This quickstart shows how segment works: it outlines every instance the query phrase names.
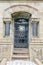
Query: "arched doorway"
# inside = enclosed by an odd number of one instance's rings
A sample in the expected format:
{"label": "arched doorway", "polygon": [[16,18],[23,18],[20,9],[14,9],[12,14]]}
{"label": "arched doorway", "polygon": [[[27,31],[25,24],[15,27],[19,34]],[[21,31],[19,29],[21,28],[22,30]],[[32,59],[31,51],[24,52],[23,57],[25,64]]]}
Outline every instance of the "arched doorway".
{"label": "arched doorway", "polygon": [[[24,48],[28,50],[29,46],[29,29],[30,25],[29,24],[31,16],[31,14],[26,12],[15,12],[17,13],[13,13],[12,15],[14,23],[14,50],[16,47],[16,49],[20,48],[19,49],[23,49]],[[23,51],[24,50],[22,50],[22,51]]]}

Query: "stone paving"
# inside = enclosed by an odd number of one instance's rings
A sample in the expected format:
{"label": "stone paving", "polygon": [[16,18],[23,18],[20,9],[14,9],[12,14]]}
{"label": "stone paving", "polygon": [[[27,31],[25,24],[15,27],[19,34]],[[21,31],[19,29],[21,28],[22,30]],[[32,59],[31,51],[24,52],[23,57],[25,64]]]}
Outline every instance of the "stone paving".
{"label": "stone paving", "polygon": [[13,60],[15,61],[11,60],[13,61],[9,61],[8,60],[7,65],[36,65],[34,62],[22,60]]}

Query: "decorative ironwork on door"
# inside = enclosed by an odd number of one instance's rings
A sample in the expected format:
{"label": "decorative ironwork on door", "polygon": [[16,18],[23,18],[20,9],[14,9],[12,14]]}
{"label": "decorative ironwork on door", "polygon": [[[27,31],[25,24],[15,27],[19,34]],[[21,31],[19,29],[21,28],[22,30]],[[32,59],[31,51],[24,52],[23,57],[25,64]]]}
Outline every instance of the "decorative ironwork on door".
{"label": "decorative ironwork on door", "polygon": [[28,40],[29,32],[29,20],[24,18],[17,18],[14,23],[14,28],[15,26],[14,30],[15,28],[14,33],[14,47],[17,48],[28,48],[28,42],[29,38]]}

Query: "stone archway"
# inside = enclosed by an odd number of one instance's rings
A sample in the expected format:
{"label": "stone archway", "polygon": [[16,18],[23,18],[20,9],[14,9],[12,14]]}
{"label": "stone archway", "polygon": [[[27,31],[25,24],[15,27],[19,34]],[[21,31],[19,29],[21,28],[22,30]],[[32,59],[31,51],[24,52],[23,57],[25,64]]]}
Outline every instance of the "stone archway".
{"label": "stone archway", "polygon": [[33,7],[28,5],[22,5],[24,4],[20,5],[16,5],[10,6],[10,7],[5,9],[3,16],[4,20],[6,18],[11,18],[11,14],[15,13],[16,12],[22,11],[23,12],[27,12],[33,15],[31,16],[34,17],[34,18],[38,16],[38,14],[37,16],[38,10],[37,9]]}
{"label": "stone archway", "polygon": [[[27,12],[22,12],[23,11],[16,12],[10,15],[12,15],[12,21],[13,21],[13,48],[14,50],[13,50],[13,54],[19,54],[19,53],[22,54],[23,53],[23,54],[28,54],[28,51],[29,51],[29,38],[30,36],[29,35],[30,35],[30,33],[28,33],[30,29],[29,28],[30,28],[30,25],[29,25],[30,23],[29,22],[30,22],[31,14]],[[25,32],[23,31],[21,32],[19,31],[19,33],[18,32],[16,32],[17,34],[15,38],[15,23],[16,23],[17,26],[16,27],[18,28],[19,27],[19,25],[21,26],[22,25],[22,27],[28,28],[27,30],[27,35],[26,36],[27,36],[27,38],[25,37]],[[22,23],[17,23],[15,22],[16,21],[18,20],[19,21],[21,19],[24,20],[25,22],[22,21]],[[15,39],[16,37],[18,37],[17,35],[20,35],[19,37],[19,40],[17,40],[18,38],[16,39],[16,42]],[[20,43],[17,42],[20,41]],[[23,38],[21,39],[21,37]],[[22,40],[24,41],[22,42]],[[23,35],[23,36],[20,36]],[[27,41],[25,42],[25,41]],[[24,32],[24,33],[23,32]],[[25,38],[24,37],[25,37]],[[26,38],[26,39],[25,39]],[[21,43],[22,42],[22,43]],[[24,51],[25,50],[25,51]]]}
{"label": "stone archway", "polygon": [[[14,21],[15,18],[18,18],[18,15],[20,17],[21,16],[23,18],[29,19],[31,17],[31,18],[37,18],[38,15],[37,14],[38,13],[38,10],[32,7],[26,5],[15,5],[8,8],[5,10],[3,19],[5,22],[10,21],[11,22],[11,26]],[[26,49],[19,49],[17,50],[17,49],[14,49],[15,52],[14,53],[16,52],[17,53],[19,52],[19,53],[22,53],[25,52],[25,53],[29,53],[29,48],[27,50]],[[11,35],[11,38],[13,36],[12,40],[14,41],[14,37],[13,34]],[[29,33],[29,42],[30,42],[30,33]],[[11,42],[13,46],[15,45],[13,44],[14,42],[11,41]],[[29,26],[29,30],[30,30],[30,26]],[[12,29],[11,29],[11,33],[12,33]],[[13,17],[13,20],[12,20],[12,17]],[[33,15],[31,16],[31,14]],[[31,22],[31,19],[30,22]],[[29,24],[30,25],[30,23]],[[14,29],[13,29],[14,30]],[[30,31],[29,31],[30,32]],[[25,50],[25,51],[24,51]],[[13,52],[12,53],[13,53]]]}
{"label": "stone archway", "polygon": [[[12,17],[14,21],[14,48],[29,48],[29,27],[31,26],[29,26],[31,15],[30,13],[24,12],[15,12],[17,13],[13,13],[12,16]],[[20,27],[21,27],[21,28],[20,29]]]}

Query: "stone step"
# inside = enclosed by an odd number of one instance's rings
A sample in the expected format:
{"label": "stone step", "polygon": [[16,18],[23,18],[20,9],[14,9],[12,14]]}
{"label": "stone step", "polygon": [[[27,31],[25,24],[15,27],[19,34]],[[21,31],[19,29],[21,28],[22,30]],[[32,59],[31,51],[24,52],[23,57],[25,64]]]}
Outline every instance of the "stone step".
{"label": "stone step", "polygon": [[28,55],[30,53],[15,53],[15,52],[12,54],[19,55]]}
{"label": "stone step", "polygon": [[27,53],[15,53],[15,52],[12,54],[23,55],[29,55],[28,51]]}
{"label": "stone step", "polygon": [[27,49],[25,48],[14,48],[13,54],[14,53],[29,53],[28,47]]}
{"label": "stone step", "polygon": [[27,57],[21,58],[17,57],[19,58],[16,57],[12,57],[12,60],[29,60],[30,58],[31,57],[25,58]]}
{"label": "stone step", "polygon": [[14,56],[11,58],[15,60],[16,58],[16,60],[19,59],[17,60],[23,59],[24,60],[25,59],[26,60],[31,58],[28,56]]}
{"label": "stone step", "polygon": [[17,54],[13,54],[12,59],[29,59],[30,57],[30,55],[28,54],[23,54],[15,53]]}

